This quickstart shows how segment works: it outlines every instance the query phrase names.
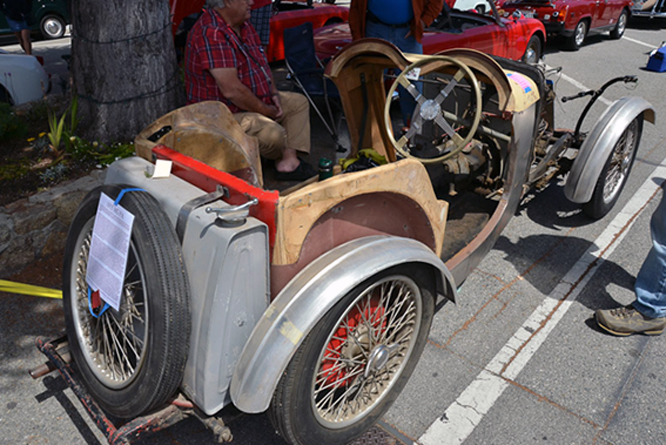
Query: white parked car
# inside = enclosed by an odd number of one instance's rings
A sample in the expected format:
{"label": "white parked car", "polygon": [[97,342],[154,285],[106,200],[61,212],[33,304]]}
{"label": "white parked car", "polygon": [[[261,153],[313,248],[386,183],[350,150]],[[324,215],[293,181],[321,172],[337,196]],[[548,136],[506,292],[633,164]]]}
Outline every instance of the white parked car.
{"label": "white parked car", "polygon": [[45,71],[40,60],[36,57],[23,54],[13,54],[0,49],[0,102],[8,102],[13,105],[18,105],[33,101],[38,100],[49,92],[51,86],[49,76]]}

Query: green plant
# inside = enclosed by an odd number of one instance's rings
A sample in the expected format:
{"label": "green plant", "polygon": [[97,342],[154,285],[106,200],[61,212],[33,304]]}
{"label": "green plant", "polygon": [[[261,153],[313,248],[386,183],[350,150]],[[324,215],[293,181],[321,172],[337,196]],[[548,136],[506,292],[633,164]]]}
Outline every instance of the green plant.
{"label": "green plant", "polygon": [[75,132],[78,125],[78,96],[73,96],[69,109],[70,113],[70,123],[69,127],[66,132],[73,136]]}
{"label": "green plant", "polygon": [[67,109],[62,116],[58,121],[57,115],[53,111],[49,111],[48,116],[49,132],[47,136],[50,142],[51,142],[52,148],[57,157],[61,157],[62,154],[59,150],[63,133],[64,127],[65,119],[67,115]]}

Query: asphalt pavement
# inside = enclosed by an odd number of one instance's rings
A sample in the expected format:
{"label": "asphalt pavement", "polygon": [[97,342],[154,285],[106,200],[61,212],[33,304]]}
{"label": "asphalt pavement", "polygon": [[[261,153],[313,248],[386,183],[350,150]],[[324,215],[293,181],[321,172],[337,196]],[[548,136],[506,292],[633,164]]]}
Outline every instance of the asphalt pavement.
{"label": "asphalt pavement", "polygon": [[[666,368],[662,359],[666,354],[666,337],[635,336],[617,339],[598,330],[592,317],[595,310],[632,302],[634,278],[650,247],[649,218],[662,194],[659,184],[666,178],[666,73],[646,72],[647,53],[665,39],[663,26],[631,24],[619,42],[595,35],[577,52],[562,51],[549,43],[545,60],[550,67],[563,67],[560,75],[552,77],[559,97],[598,87],[614,75],[636,74],[640,80],[634,89],[619,85],[611,87],[592,111],[587,125],[588,129],[609,103],[625,95],[643,96],[656,107],[657,125],[646,124],[634,167],[622,197],[610,214],[598,221],[589,220],[564,197],[562,180],[531,196],[502,234],[495,247],[461,287],[457,304],[444,304],[436,314],[425,351],[408,385],[374,432],[373,443],[464,444],[574,444],[625,445],[666,443]],[[33,346],[34,337],[55,335],[62,326],[59,302],[0,293],[0,400],[0,444],[104,444],[103,437],[56,373],[33,382],[26,370],[44,360]],[[196,420],[186,420],[142,440],[139,444],[214,444],[214,436]],[[282,445],[264,414],[238,417],[230,426],[237,444]],[[573,128],[585,102],[575,101],[556,105],[556,124],[561,127]],[[325,131],[313,116],[313,133],[325,144]]]}

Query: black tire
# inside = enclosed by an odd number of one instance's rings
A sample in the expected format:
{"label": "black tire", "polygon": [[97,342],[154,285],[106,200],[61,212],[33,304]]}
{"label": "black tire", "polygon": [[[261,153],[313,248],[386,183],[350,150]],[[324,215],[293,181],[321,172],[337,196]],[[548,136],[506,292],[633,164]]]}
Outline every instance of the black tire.
{"label": "black tire", "polygon": [[6,103],[10,105],[13,105],[13,101],[11,96],[7,90],[1,85],[0,86],[0,103]]}
{"label": "black tire", "polygon": [[62,38],[66,31],[66,24],[65,20],[61,17],[57,15],[53,14],[48,14],[41,19],[40,24],[40,31],[42,36],[46,39],[55,39]]}
{"label": "black tire", "polygon": [[626,9],[621,12],[621,13],[617,21],[616,25],[614,29],[610,31],[610,37],[613,39],[620,39],[623,35],[625,31],[628,20],[628,13]]}
{"label": "black tire", "polygon": [[585,214],[594,219],[599,219],[605,216],[613,207],[619,198],[632,168],[641,136],[643,117],[639,116],[630,123],[624,131],[615,145],[605,164],[597,181],[591,200],[583,205],[583,210]]}
{"label": "black tire", "polygon": [[580,49],[584,41],[588,31],[588,26],[587,21],[581,19],[577,24],[572,35],[568,37],[565,42],[568,49],[576,51]]}
{"label": "black tire", "polygon": [[277,387],[269,411],[269,417],[280,435],[293,445],[340,444],[347,443],[371,427],[388,409],[398,396],[412,373],[425,345],[434,310],[434,281],[432,275],[415,266],[398,266],[382,272],[358,285],[330,310],[308,335],[290,362]]}
{"label": "black tire", "polygon": [[339,17],[331,17],[333,18],[329,18],[325,23],[324,26],[327,26],[335,24],[341,23],[344,21]]}
{"label": "black tire", "polygon": [[[154,198],[144,191],[133,191],[123,195],[120,205],[134,215],[127,270],[123,285],[123,297],[119,311],[109,308],[97,318],[91,316],[88,300],[88,287],[85,281],[92,229],[101,192],[115,200],[123,186],[117,185],[105,185],[89,193],[79,207],[70,227],[65,249],[63,273],[63,296],[66,326],[72,356],[86,388],[103,409],[120,418],[135,417],[164,404],[175,392],[181,382],[188,353],[190,326],[189,301],[189,287],[178,238],[166,215]],[[115,349],[105,346],[104,340],[116,338]]]}
{"label": "black tire", "polygon": [[533,35],[530,39],[528,43],[524,54],[521,60],[525,63],[536,64],[540,60],[541,56],[542,46],[540,38],[536,35]]}

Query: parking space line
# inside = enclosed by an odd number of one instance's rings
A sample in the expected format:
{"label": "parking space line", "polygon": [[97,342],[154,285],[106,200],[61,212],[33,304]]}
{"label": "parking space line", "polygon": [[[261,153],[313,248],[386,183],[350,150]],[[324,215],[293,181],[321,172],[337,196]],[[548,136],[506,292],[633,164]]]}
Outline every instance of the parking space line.
{"label": "parking space line", "polygon": [[655,48],[655,45],[644,42],[628,37],[626,35],[621,39],[625,40],[653,49]]}
{"label": "parking space line", "polygon": [[566,313],[572,304],[598,269],[622,241],[639,215],[647,205],[659,192],[660,187],[652,178],[666,178],[666,159],[664,159],[631,199],[562,279],[555,288],[480,373],[476,378],[415,443],[423,445],[437,445],[460,444],[470,435],[509,385],[509,381],[516,378]]}

